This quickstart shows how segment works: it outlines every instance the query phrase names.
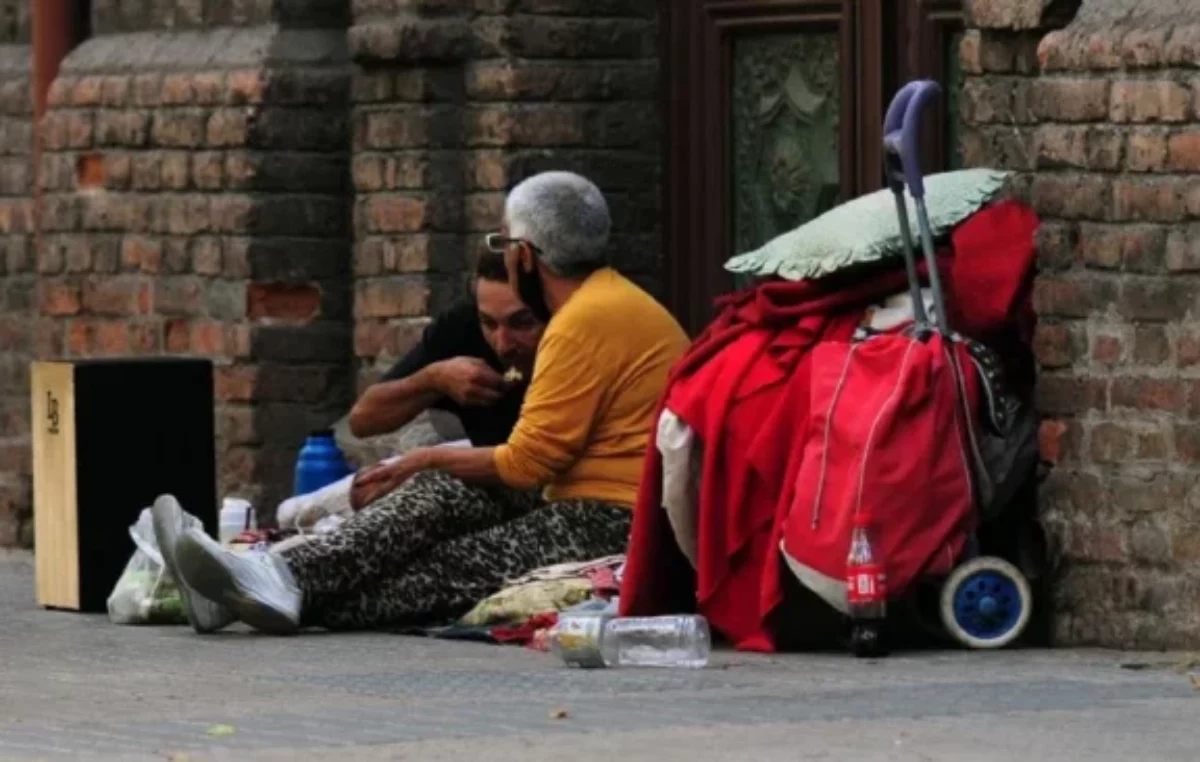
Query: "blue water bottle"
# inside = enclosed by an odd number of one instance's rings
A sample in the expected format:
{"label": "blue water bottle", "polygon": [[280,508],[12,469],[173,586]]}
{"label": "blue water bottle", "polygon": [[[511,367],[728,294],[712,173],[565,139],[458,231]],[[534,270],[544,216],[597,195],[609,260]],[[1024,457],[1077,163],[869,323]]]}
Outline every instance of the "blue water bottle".
{"label": "blue water bottle", "polygon": [[295,468],[294,495],[308,494],[348,475],[353,472],[336,443],[333,430],[320,430],[310,434],[298,455]]}

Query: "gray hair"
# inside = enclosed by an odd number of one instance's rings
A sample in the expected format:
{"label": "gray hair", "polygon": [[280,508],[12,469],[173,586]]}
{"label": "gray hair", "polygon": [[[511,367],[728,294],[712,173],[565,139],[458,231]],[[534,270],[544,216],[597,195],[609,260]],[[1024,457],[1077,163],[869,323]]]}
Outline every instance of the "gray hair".
{"label": "gray hair", "polygon": [[595,184],[578,174],[562,171],[550,171],[537,174],[519,183],[506,197],[505,212],[509,236],[527,240],[541,251],[540,259],[552,273],[561,277],[577,277],[586,275],[608,264],[606,249],[611,225],[609,210],[603,194]]}

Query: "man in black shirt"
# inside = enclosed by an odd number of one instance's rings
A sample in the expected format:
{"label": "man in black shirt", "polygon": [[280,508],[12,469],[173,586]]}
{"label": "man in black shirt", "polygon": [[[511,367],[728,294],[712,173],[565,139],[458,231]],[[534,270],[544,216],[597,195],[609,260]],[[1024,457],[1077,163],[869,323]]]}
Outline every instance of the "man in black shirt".
{"label": "man in black shirt", "polygon": [[420,341],[375,384],[368,388],[353,407],[348,420],[351,432],[359,438],[394,432],[430,407],[456,414],[474,447],[489,447],[505,443],[516,423],[531,375],[537,345],[545,326],[517,296],[508,283],[508,275],[502,256],[484,251],[477,262],[471,285],[472,296],[437,316],[425,330]]}

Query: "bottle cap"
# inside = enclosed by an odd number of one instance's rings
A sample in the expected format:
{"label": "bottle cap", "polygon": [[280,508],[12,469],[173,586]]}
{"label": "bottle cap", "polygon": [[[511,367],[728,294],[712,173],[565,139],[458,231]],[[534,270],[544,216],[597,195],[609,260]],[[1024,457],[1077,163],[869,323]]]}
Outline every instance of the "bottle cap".
{"label": "bottle cap", "polygon": [[312,438],[334,438],[334,429],[318,429],[310,432],[309,436]]}

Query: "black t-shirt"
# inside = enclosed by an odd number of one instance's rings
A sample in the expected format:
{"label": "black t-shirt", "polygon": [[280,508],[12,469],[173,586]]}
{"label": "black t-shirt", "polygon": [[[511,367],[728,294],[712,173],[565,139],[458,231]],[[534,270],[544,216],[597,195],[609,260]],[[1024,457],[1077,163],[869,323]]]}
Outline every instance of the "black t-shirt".
{"label": "black t-shirt", "polygon": [[[388,381],[405,378],[436,362],[462,356],[482,359],[498,373],[507,371],[484,338],[475,304],[470,301],[463,301],[437,316],[426,328],[419,342],[386,373],[381,380]],[[497,446],[507,441],[517,421],[527,386],[527,382],[513,389],[496,403],[488,406],[461,406],[449,398],[443,398],[433,407],[452,413],[458,417],[473,445],[482,447]]]}

